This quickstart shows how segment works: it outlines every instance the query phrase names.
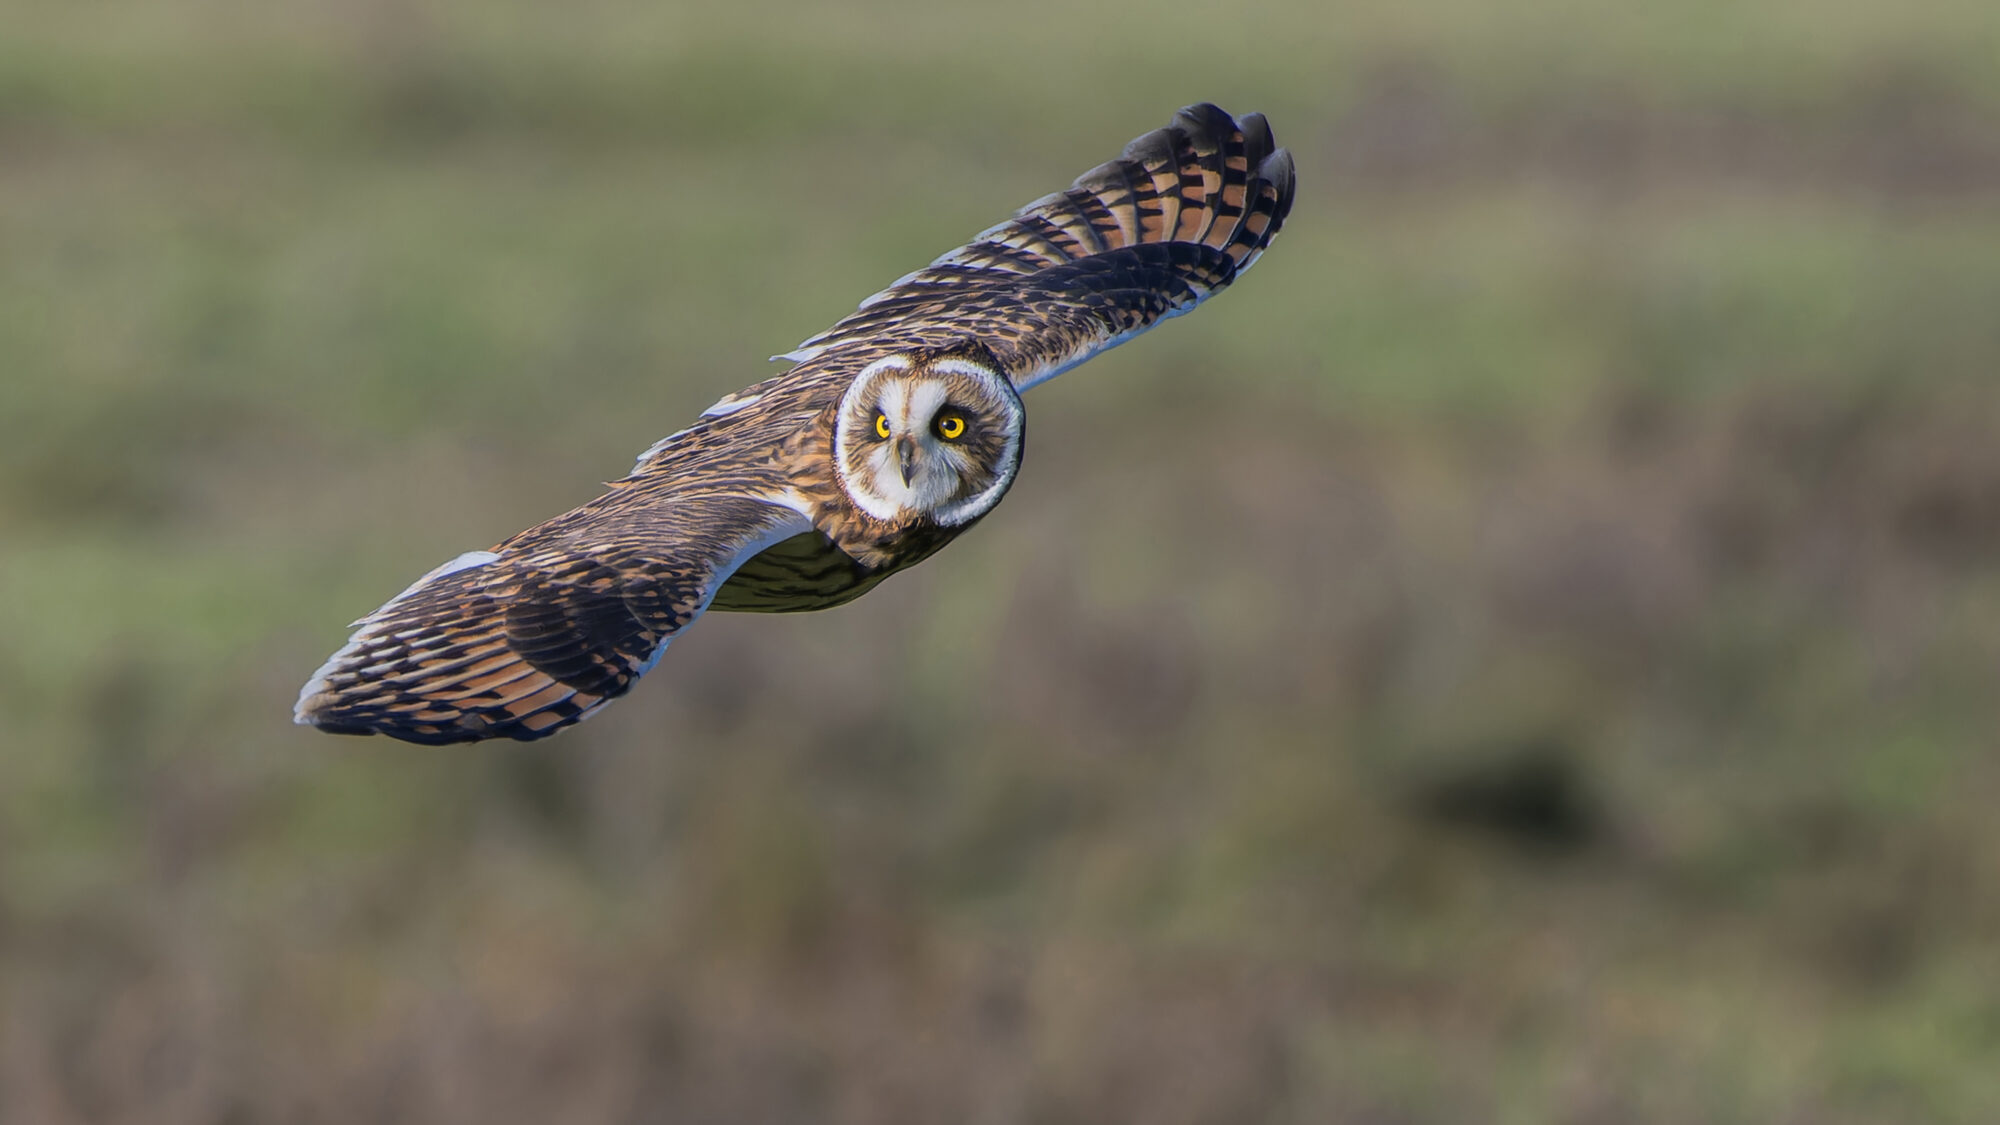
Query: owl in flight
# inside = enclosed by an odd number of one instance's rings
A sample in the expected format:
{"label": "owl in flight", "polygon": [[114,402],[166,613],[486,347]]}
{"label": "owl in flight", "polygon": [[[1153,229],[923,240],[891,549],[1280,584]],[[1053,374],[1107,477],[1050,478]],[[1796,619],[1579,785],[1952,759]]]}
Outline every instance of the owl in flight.
{"label": "owl in flight", "polygon": [[781,357],[796,366],[716,402],[689,428],[655,443],[606,494],[485,550],[468,552],[436,568],[366,618],[302,689],[294,718],[322,730],[440,744],[496,738],[539,739],[580,721],[625,692],[706,609],[788,613],[842,605],[935,552],[990,512],[1016,478],[1026,425],[1020,393],[1204,301],[1253,264],[1278,232],[1294,197],[1294,164],[1257,113],[1238,119],[1207,103],[1181,110],[1167,126],[1133,140],[1120,155],[864,301],[855,312]]}

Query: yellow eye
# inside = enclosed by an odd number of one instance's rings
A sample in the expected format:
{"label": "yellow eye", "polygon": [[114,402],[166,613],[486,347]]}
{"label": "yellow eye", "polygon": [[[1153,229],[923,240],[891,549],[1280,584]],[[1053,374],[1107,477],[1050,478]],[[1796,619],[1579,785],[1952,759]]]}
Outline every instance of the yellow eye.
{"label": "yellow eye", "polygon": [[950,441],[960,439],[966,431],[966,423],[963,417],[955,413],[947,413],[941,415],[936,419],[935,426],[936,431],[941,438]]}
{"label": "yellow eye", "polygon": [[885,413],[878,412],[875,417],[874,428],[879,438],[887,440],[891,435],[889,421]]}

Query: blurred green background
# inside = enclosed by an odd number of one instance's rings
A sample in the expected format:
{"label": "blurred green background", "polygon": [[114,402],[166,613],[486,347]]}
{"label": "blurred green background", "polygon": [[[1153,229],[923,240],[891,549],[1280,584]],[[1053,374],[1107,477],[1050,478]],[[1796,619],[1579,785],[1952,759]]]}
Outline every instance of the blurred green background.
{"label": "blurred green background", "polygon": [[[0,56],[0,1121],[35,1122],[1844,1122],[2000,1121],[2000,11],[1989,0],[1624,4],[1572,0],[928,5],[8,0]],[[554,743],[430,750],[293,728],[295,690],[358,617],[428,568],[589,498],[646,446],[872,292],[1202,99],[1265,113],[1298,160],[1300,196],[1274,252],[1218,301],[1034,393],[1026,468],[1008,501],[961,543],[848,608],[801,617],[710,616],[627,701]]]}

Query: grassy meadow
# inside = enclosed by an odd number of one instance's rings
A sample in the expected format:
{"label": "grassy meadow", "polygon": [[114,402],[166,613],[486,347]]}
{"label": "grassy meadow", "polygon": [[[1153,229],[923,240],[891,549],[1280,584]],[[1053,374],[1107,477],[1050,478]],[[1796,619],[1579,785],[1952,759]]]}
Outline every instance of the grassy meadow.
{"label": "grassy meadow", "polygon": [[[0,57],[0,1122],[189,1124],[258,1122],[1703,1123],[2000,1121],[2000,67],[2000,16],[1989,0],[1651,5],[1287,0],[958,6],[196,0],[9,0]],[[1006,503],[960,543],[851,606],[812,616],[711,615],[625,701],[553,743],[438,749],[328,737],[290,724],[297,687],[361,616],[430,567],[586,500],[647,446],[871,293],[1201,100],[1265,113],[1299,164],[1296,209],[1271,254],[1217,301],[1034,392],[1025,469]]]}

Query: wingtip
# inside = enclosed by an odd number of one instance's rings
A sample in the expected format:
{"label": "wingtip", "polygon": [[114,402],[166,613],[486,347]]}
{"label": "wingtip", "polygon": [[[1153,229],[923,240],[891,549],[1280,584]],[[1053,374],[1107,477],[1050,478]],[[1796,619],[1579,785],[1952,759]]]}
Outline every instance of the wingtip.
{"label": "wingtip", "polygon": [[1259,166],[1259,176],[1273,184],[1278,194],[1273,214],[1273,224],[1264,236],[1267,243],[1276,236],[1288,216],[1296,196],[1296,169],[1294,159],[1288,149],[1280,147],[1272,151]]}
{"label": "wingtip", "polygon": [[293,724],[323,733],[359,736],[376,734],[375,730],[369,727],[342,722],[327,711],[331,701],[323,679],[324,668],[302,690],[293,712]]}
{"label": "wingtip", "polygon": [[369,737],[381,733],[368,726],[344,723],[328,718],[295,715],[294,723],[312,729],[319,733],[356,737]]}
{"label": "wingtip", "polygon": [[1221,107],[1211,102],[1201,102],[1182,107],[1169,122],[1169,127],[1179,126],[1203,135],[1232,130],[1236,127],[1236,119]]}
{"label": "wingtip", "polygon": [[[330,679],[344,659],[356,649],[360,637],[356,634],[350,636],[346,643],[315,670],[301,688],[293,710],[294,724],[322,728],[323,710],[331,697]],[[368,620],[364,617],[356,626]]]}
{"label": "wingtip", "polygon": [[351,641],[317,670],[301,689],[293,711],[293,723],[322,733],[355,736],[366,736],[378,733],[373,727],[344,721],[337,717],[336,710],[338,704],[329,681],[344,657],[353,651],[356,641]]}
{"label": "wingtip", "polygon": [[1262,113],[1250,112],[1237,119],[1236,126],[1244,134],[1246,151],[1250,154],[1252,162],[1260,164],[1276,147],[1268,121]]}

